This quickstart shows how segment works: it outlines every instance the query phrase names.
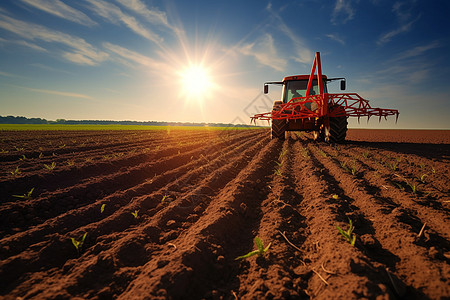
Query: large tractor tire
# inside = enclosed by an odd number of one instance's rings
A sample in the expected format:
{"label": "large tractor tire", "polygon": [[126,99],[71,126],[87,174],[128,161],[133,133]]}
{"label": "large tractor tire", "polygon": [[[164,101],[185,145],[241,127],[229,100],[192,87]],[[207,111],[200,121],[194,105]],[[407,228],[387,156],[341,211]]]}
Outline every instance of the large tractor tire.
{"label": "large tractor tire", "polygon": [[[325,132],[325,141],[331,143],[342,143],[345,141],[347,130],[347,126],[348,124],[346,115],[341,117],[330,117],[329,120],[329,127]],[[333,106],[335,107],[330,107],[330,111],[340,110],[344,109],[339,106]]]}
{"label": "large tractor tire", "polygon": [[286,120],[280,120],[272,119],[271,134],[271,138],[274,139],[285,140],[285,135],[287,124]]}
{"label": "large tractor tire", "polygon": [[[274,139],[284,140],[285,138],[285,134],[287,127],[287,121],[284,119],[280,120],[274,119],[272,119],[271,132],[271,138]],[[281,103],[282,105],[282,101],[274,101],[273,106],[273,110],[271,111],[278,111],[280,108]]]}

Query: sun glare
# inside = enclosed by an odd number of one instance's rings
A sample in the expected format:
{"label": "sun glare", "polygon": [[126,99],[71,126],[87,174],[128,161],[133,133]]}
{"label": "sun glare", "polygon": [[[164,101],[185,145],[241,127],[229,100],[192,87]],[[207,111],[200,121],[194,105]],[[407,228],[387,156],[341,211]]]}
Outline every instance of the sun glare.
{"label": "sun glare", "polygon": [[196,99],[197,101],[205,99],[211,91],[212,84],[210,75],[207,70],[203,67],[199,66],[190,66],[181,73],[181,79],[182,89],[181,96],[190,99]]}

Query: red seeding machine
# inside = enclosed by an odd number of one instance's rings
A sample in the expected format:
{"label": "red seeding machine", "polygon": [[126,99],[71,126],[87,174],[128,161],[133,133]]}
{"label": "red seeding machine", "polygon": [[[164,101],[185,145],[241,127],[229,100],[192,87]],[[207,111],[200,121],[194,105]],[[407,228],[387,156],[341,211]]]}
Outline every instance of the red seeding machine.
{"label": "red seeding machine", "polygon": [[[347,129],[347,117],[366,117],[377,116],[381,122],[381,117],[395,116],[397,121],[399,113],[398,110],[392,109],[373,108],[369,105],[369,101],[354,93],[330,94],[327,90],[327,82],[337,80],[341,80],[340,84],[341,90],[345,90],[345,78],[328,78],[324,75],[322,75],[320,53],[316,52],[310,75],[298,75],[285,77],[282,82],[266,82],[264,85],[264,93],[268,94],[268,84],[282,85],[282,100],[278,101],[274,101],[272,112],[257,114],[251,117],[252,121],[261,120],[271,120],[271,137],[284,140],[286,131],[303,131],[312,132],[315,140],[320,140],[328,142],[339,143],[345,140]],[[317,75],[313,75],[317,71]]]}

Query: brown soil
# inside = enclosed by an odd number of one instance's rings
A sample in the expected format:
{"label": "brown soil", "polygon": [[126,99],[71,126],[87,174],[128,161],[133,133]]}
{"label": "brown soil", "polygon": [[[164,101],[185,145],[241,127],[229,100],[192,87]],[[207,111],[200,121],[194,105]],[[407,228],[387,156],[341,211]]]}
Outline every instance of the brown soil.
{"label": "brown soil", "polygon": [[[270,140],[268,130],[204,131],[171,131],[102,132],[0,132],[0,298],[9,299],[202,299],[270,298],[371,299],[442,299],[450,297],[450,199],[449,183],[450,131],[410,131],[349,130],[347,143],[339,145],[312,142],[307,134],[290,133],[285,142]],[[255,249],[253,240],[257,236],[270,247],[265,255],[239,260],[234,259]],[[349,218],[353,222],[356,242],[353,247],[335,228],[349,229]],[[78,252],[71,239],[80,240],[86,232],[86,240]],[[25,196],[34,187],[31,197]],[[131,214],[137,210],[137,219]]]}

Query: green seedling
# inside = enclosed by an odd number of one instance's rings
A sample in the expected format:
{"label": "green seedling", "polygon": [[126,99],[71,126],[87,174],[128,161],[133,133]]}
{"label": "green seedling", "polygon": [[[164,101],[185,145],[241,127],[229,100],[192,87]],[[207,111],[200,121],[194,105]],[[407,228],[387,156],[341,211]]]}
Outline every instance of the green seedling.
{"label": "green seedling", "polygon": [[41,158],[44,156],[42,152],[41,152],[38,157]]}
{"label": "green seedling", "polygon": [[2,149],[0,151],[1,154],[5,154],[9,153],[9,151]]}
{"label": "green seedling", "polygon": [[275,162],[277,165],[277,166],[274,171],[274,174],[280,176],[282,175],[281,168],[282,167],[282,163],[280,162],[275,161]]}
{"label": "green seedling", "polygon": [[20,174],[19,167],[18,165],[15,170],[10,172],[13,176],[16,176]]}
{"label": "green seedling", "polygon": [[281,151],[278,159],[280,162],[282,161],[284,157],[287,153],[288,150],[286,149]]}
{"label": "green seedling", "polygon": [[66,162],[68,166],[74,166],[75,163],[74,160],[67,160]]}
{"label": "green seedling", "polygon": [[367,151],[365,152],[363,152],[362,155],[365,159],[367,159],[369,155],[369,152]]}
{"label": "green seedling", "polygon": [[306,147],[301,147],[301,155],[305,158],[309,159],[310,158],[308,150]]}
{"label": "green seedling", "polygon": [[237,257],[235,260],[243,259],[248,258],[255,255],[263,256],[268,250],[271,245],[271,243],[269,243],[267,247],[264,248],[263,242],[262,241],[259,237],[255,237],[254,240],[254,242],[257,248],[257,250],[252,251],[244,255]]}
{"label": "green seedling", "polygon": [[52,162],[52,164],[50,165],[44,164],[44,165],[46,169],[51,171],[52,169],[53,171],[56,166],[56,162]]}
{"label": "green seedling", "polygon": [[417,190],[417,188],[418,184],[413,182],[410,183],[409,181],[405,179],[407,185],[410,187],[413,194],[416,194]]}
{"label": "green seedling", "polygon": [[101,213],[103,213],[105,208],[106,204],[102,204],[100,210]]}
{"label": "green seedling", "polygon": [[138,214],[139,210],[134,210],[136,211],[130,213],[135,217],[133,218],[137,219],[138,218]]}
{"label": "green seedling", "polygon": [[336,200],[340,198],[339,197],[337,194],[333,194],[332,197],[332,198]]}
{"label": "green seedling", "polygon": [[436,172],[436,171],[433,165],[431,168],[433,174],[437,173]]}
{"label": "green seedling", "polygon": [[64,145],[60,145],[59,148],[62,149],[66,147],[66,144],[62,144]]}
{"label": "green seedling", "polygon": [[161,202],[162,203],[166,202],[164,201],[169,197],[165,194],[162,199]]}
{"label": "green seedling", "polygon": [[327,157],[327,155],[323,150],[319,149],[317,149],[320,155],[325,158]]}
{"label": "green seedling", "polygon": [[341,167],[347,172],[352,174],[354,176],[357,174],[356,161],[353,161],[353,166],[350,168],[348,167],[346,162],[340,162]]}
{"label": "green seedling", "polygon": [[80,252],[84,243],[85,239],[87,235],[87,233],[84,233],[84,234],[81,240],[80,241],[76,240],[73,238],[71,238],[72,243],[76,249],[79,255],[80,253]]}
{"label": "green seedling", "polygon": [[21,148],[15,147],[16,151],[21,152],[19,151],[24,151],[24,148]]}
{"label": "green seedling", "polygon": [[403,191],[405,189],[402,184],[395,182],[394,182],[397,186],[399,189]]}
{"label": "green seedling", "polygon": [[20,160],[26,160],[27,159],[25,155],[22,155],[22,159],[21,157]]}
{"label": "green seedling", "polygon": [[394,162],[390,163],[391,162],[386,162],[386,163],[391,170],[396,171],[398,167],[398,162]]}
{"label": "green seedling", "polygon": [[420,176],[419,179],[422,183],[425,183],[425,177],[429,175],[426,174],[424,174]]}
{"label": "green seedling", "polygon": [[34,190],[34,188],[32,188],[29,192],[23,195],[13,195],[13,197],[25,199],[29,199],[30,198],[32,193]]}
{"label": "green seedling", "polygon": [[356,237],[353,233],[354,228],[352,223],[351,219],[347,219],[349,220],[349,229],[346,231],[345,231],[338,226],[336,224],[336,227],[341,235],[353,246],[354,246],[356,241]]}

